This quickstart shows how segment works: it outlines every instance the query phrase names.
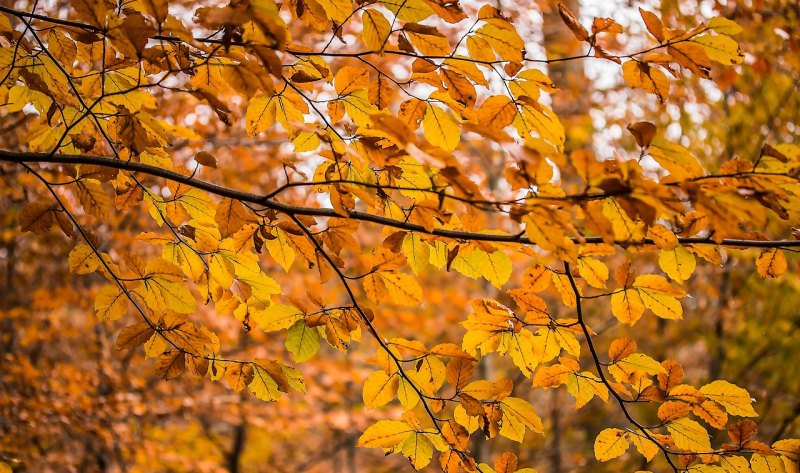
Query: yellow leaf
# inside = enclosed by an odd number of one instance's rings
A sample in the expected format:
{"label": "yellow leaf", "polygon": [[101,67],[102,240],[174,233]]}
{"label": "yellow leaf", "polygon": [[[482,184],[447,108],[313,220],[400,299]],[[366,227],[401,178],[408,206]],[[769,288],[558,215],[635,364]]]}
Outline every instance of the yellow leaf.
{"label": "yellow leaf", "polygon": [[289,328],[299,320],[303,318],[305,314],[295,306],[283,304],[274,304],[262,310],[256,310],[251,312],[252,320],[263,330],[267,332],[275,331]]}
{"label": "yellow leaf", "polygon": [[619,429],[611,428],[607,428],[600,432],[596,438],[594,444],[594,453],[597,460],[603,462],[616,458],[624,454],[627,450],[629,446],[629,441],[624,431]]}
{"label": "yellow leaf", "polygon": [[447,151],[453,151],[458,145],[460,141],[461,130],[461,126],[451,112],[439,107],[433,105],[429,103],[424,117],[422,121],[424,134],[428,142]]}
{"label": "yellow leaf", "polygon": [[380,0],[380,3],[386,7],[391,12],[396,15],[397,19],[406,22],[419,22],[434,14],[434,12],[425,0]]}
{"label": "yellow leaf", "polygon": [[402,250],[408,261],[409,265],[414,273],[416,275],[428,266],[430,258],[430,246],[422,240],[419,234],[415,232],[409,232],[404,237],[402,245]]}
{"label": "yellow leaf", "polygon": [[362,15],[362,39],[367,47],[374,51],[378,51],[382,50],[391,31],[391,27],[388,21],[382,13],[374,9],[366,9]]}
{"label": "yellow leaf", "polygon": [[[399,380],[397,388],[397,396],[403,408],[407,411],[414,409],[421,399],[413,388],[410,382],[402,376]],[[405,372],[409,375],[409,369]]]}
{"label": "yellow leaf", "polygon": [[500,406],[503,413],[503,421],[500,432],[504,436],[510,439],[522,442],[526,427],[536,433],[543,433],[543,425],[540,417],[538,416],[533,407],[528,401],[519,398],[511,397],[507,397],[501,401]]}
{"label": "yellow leaf", "polygon": [[609,273],[608,267],[602,262],[594,258],[588,257],[582,257],[577,260],[577,268],[581,277],[591,286],[597,288],[604,288],[608,279]]}
{"label": "yellow leaf", "polygon": [[639,453],[648,461],[652,460],[657,455],[660,450],[657,444],[649,440],[642,433],[629,433],[628,437],[630,441],[636,448]]}
{"label": "yellow leaf", "polygon": [[726,36],[718,36],[702,35],[694,37],[691,41],[701,45],[710,59],[724,65],[733,65],[740,64],[744,61],[744,56],[740,50],[736,41]]}
{"label": "yellow leaf", "polygon": [[421,433],[415,432],[414,434],[407,437],[399,447],[400,452],[410,460],[412,465],[415,470],[420,470],[429,464],[433,453],[433,445],[426,435]]}
{"label": "yellow leaf", "polygon": [[403,28],[403,30],[412,44],[424,55],[433,56],[441,56],[450,54],[450,46],[446,36],[440,32],[434,27],[412,23],[408,23]]}
{"label": "yellow leaf", "polygon": [[758,271],[762,278],[775,278],[780,276],[786,272],[787,268],[787,262],[784,254],[782,250],[775,248],[762,252],[758,257],[756,261],[756,266]]}
{"label": "yellow leaf", "polygon": [[98,293],[95,300],[95,309],[97,316],[101,321],[110,320],[117,320],[124,316],[127,311],[128,305],[128,301],[127,297],[118,286],[110,285],[102,288]]}
{"label": "yellow leaf", "polygon": [[613,234],[616,241],[640,240],[644,237],[644,223],[640,221],[634,222],[627,214],[616,200],[612,198],[607,198],[603,200],[602,209],[602,214],[611,222]]}
{"label": "yellow leaf", "polygon": [[453,413],[453,417],[456,422],[460,425],[464,427],[467,431],[471,433],[478,429],[479,425],[479,420],[477,416],[469,416],[466,412],[463,406],[460,404],[455,407]]}
{"label": "yellow leaf", "polygon": [[728,382],[723,380],[718,380],[701,387],[700,392],[708,399],[714,401],[723,406],[728,413],[735,416],[754,417],[758,415],[752,406],[753,399],[746,390]]}
{"label": "yellow leaf", "polygon": [[520,62],[524,59],[522,52],[525,47],[524,42],[517,31],[513,27],[510,23],[498,19],[497,21],[489,22],[477,30],[474,34],[479,38],[485,40],[498,55],[504,60],[515,62]]}
{"label": "yellow leaf", "polygon": [[670,422],[667,426],[667,430],[669,431],[676,446],[681,449],[690,452],[707,453],[712,451],[708,432],[697,422],[687,418],[683,417]]}
{"label": "yellow leaf", "polygon": [[572,308],[576,307],[577,300],[575,292],[567,275],[563,274],[552,273],[552,278],[553,284],[561,295],[562,301],[566,306]]}
{"label": "yellow leaf", "polygon": [[744,457],[738,456],[725,455],[720,457],[720,464],[725,473],[752,473],[748,460]]}
{"label": "yellow leaf", "polygon": [[294,137],[293,142],[295,152],[306,152],[313,151],[317,149],[321,143],[320,139],[317,133],[313,132],[300,132]]}
{"label": "yellow leaf", "polygon": [[334,86],[339,96],[345,96],[359,90],[366,90],[369,85],[369,71],[366,67],[347,66],[340,69],[336,74],[334,78]]}
{"label": "yellow leaf", "polygon": [[673,286],[662,277],[657,275],[643,275],[637,277],[633,285],[637,290],[642,301],[645,307],[649,308],[653,313],[662,318],[669,319],[682,319],[682,307],[676,297],[684,297],[685,293],[680,289]]}
{"label": "yellow leaf", "polygon": [[248,134],[255,135],[270,128],[275,123],[276,109],[276,105],[277,101],[274,96],[261,96],[252,99],[248,105],[245,118],[246,120],[246,127]]}
{"label": "yellow leaf", "polygon": [[501,250],[497,250],[488,254],[488,259],[486,267],[480,269],[484,270],[483,275],[493,286],[499,289],[507,282],[511,274],[512,270],[511,260],[505,252]]}
{"label": "yellow leaf", "polygon": [[752,473],[784,473],[785,470],[783,461],[779,456],[775,455],[764,456],[758,453],[754,453],[750,460],[750,465],[752,469]]}
{"label": "yellow leaf", "polygon": [[534,132],[544,140],[556,146],[561,149],[565,141],[565,131],[563,126],[554,112],[548,108],[532,100],[520,100],[517,116],[514,121],[514,125],[523,139],[530,137]]}
{"label": "yellow leaf", "polygon": [[654,375],[666,372],[663,366],[657,361],[650,357],[650,356],[638,353],[634,353],[617,362],[618,365],[623,366],[627,369],[633,369],[644,372],[650,375]]}
{"label": "yellow leaf", "polygon": [[364,382],[363,391],[363,399],[364,403],[367,408],[373,408],[382,406],[394,399],[398,389],[398,377],[394,375],[388,376],[385,371],[382,370],[371,373]]}
{"label": "yellow leaf", "polygon": [[663,250],[671,250],[678,246],[679,242],[677,236],[671,231],[661,224],[655,224],[648,229],[647,237],[652,239],[659,248]]}
{"label": "yellow leaf", "polygon": [[707,25],[708,28],[720,34],[729,35],[735,35],[739,33],[744,29],[734,21],[723,17],[715,17],[710,19]]}
{"label": "yellow leaf", "polygon": [[249,390],[259,399],[263,401],[273,401],[278,399],[281,394],[278,385],[266,369],[257,363],[253,363],[252,367],[253,373],[253,377],[248,386]]}
{"label": "yellow leaf", "polygon": [[316,0],[317,2],[323,9],[329,18],[339,24],[348,18],[352,11],[352,5],[350,0]]}
{"label": "yellow leaf", "polygon": [[626,83],[632,88],[641,88],[648,92],[657,96],[662,103],[665,102],[669,95],[670,84],[668,78],[661,70],[657,69],[646,63],[633,60],[623,63],[623,77]]}
{"label": "yellow leaf", "polygon": [[576,410],[582,407],[587,403],[595,396],[597,396],[606,401],[608,397],[608,389],[597,376],[589,372],[585,371],[583,372],[570,374],[567,381],[567,391],[576,398]]}
{"label": "yellow leaf", "polygon": [[100,182],[94,179],[81,179],[77,184],[77,191],[78,197],[83,207],[86,212],[99,218],[103,218],[107,217],[110,210],[111,202],[109,194],[102,186]]}
{"label": "yellow leaf", "polygon": [[697,157],[692,154],[687,148],[681,145],[668,142],[663,137],[656,137],[651,143],[648,152],[652,158],[656,161],[676,180],[684,180],[705,175],[705,172]]}
{"label": "yellow leaf", "polygon": [[410,425],[403,421],[381,420],[369,427],[360,437],[357,445],[362,447],[379,448],[391,448],[405,441],[415,430]]}
{"label": "yellow leaf", "polygon": [[78,244],[70,252],[68,258],[68,264],[71,272],[79,275],[88,274],[95,271],[101,264],[100,260],[92,249],[87,244]]}
{"label": "yellow leaf", "polygon": [[378,274],[386,289],[390,301],[396,304],[406,306],[413,306],[422,303],[422,290],[416,278],[408,274],[389,272],[379,272]]}
{"label": "yellow leaf", "polygon": [[303,320],[299,320],[290,327],[287,334],[286,347],[292,354],[295,361],[299,363],[307,360],[313,357],[318,351],[320,346],[319,337],[319,332],[316,327],[307,327]]}
{"label": "yellow leaf", "polygon": [[288,273],[291,266],[296,257],[296,253],[289,240],[285,231],[275,226],[272,233],[276,238],[268,240],[265,240],[264,245],[274,260],[280,264],[283,269]]}
{"label": "yellow leaf", "polygon": [[659,254],[659,266],[670,278],[679,283],[682,283],[690,278],[694,271],[696,266],[696,261],[694,255],[688,249],[679,246],[671,250],[661,250]]}
{"label": "yellow leaf", "polygon": [[367,90],[360,89],[352,92],[343,97],[341,101],[348,115],[356,125],[367,127],[371,122],[370,116],[379,111],[368,99],[368,94]]}
{"label": "yellow leaf", "polygon": [[146,358],[155,358],[162,354],[169,346],[167,341],[164,336],[159,333],[154,333],[143,345],[145,352]]}

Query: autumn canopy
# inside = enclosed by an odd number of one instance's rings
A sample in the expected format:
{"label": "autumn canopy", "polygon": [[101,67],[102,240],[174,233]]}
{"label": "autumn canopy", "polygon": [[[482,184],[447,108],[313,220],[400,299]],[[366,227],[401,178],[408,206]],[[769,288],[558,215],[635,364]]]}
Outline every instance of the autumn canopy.
{"label": "autumn canopy", "polygon": [[0,471],[425,471],[500,473],[591,472],[800,473],[800,322],[796,252],[800,250],[800,159],[797,85],[800,80],[800,10],[790,1],[620,2],[495,2],[442,0],[18,1],[0,5]]}

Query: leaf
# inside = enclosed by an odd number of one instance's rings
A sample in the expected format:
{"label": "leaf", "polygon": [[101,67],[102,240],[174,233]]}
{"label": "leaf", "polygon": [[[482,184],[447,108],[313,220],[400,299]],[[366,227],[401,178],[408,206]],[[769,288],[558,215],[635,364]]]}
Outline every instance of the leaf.
{"label": "leaf", "polygon": [[272,235],[276,238],[272,239],[268,239],[263,243],[272,258],[288,273],[296,257],[296,253],[288,236],[283,229],[277,227],[273,229]]}
{"label": "leaf", "polygon": [[666,102],[669,95],[670,85],[669,81],[664,73],[657,69],[646,63],[633,60],[623,63],[623,77],[626,83],[632,88],[640,88],[657,96],[662,103]]}
{"label": "leaf", "polygon": [[763,454],[755,453],[751,456],[750,465],[752,469],[752,473],[785,473],[784,464],[782,460],[779,456],[775,455],[764,456]]}
{"label": "leaf", "polygon": [[526,428],[540,434],[544,432],[541,419],[535,411],[532,405],[527,401],[519,398],[511,397],[507,397],[502,400],[500,404],[503,414],[503,423],[501,427],[500,434],[510,439],[521,442]]}
{"label": "leaf", "polygon": [[478,111],[477,117],[478,121],[481,125],[496,129],[501,129],[513,123],[514,119],[518,112],[516,104],[508,97],[504,95],[496,95],[490,97],[484,101]]}
{"label": "leaf", "polygon": [[579,41],[585,41],[589,36],[588,31],[582,26],[574,15],[563,3],[559,3],[558,6],[559,14],[564,22]]}
{"label": "leaf", "polygon": [[109,285],[103,287],[98,293],[95,300],[95,311],[97,316],[101,321],[112,320],[118,320],[126,314],[128,307],[128,298],[117,285]]}
{"label": "leaf", "polygon": [[415,431],[407,422],[387,420],[381,420],[369,427],[359,438],[357,445],[362,447],[379,448],[391,448],[403,442]]}
{"label": "leaf", "polygon": [[482,40],[492,48],[500,58],[506,61],[519,62],[523,60],[523,51],[525,47],[524,42],[512,25],[502,20],[488,22],[477,30],[474,35],[478,38]]}
{"label": "leaf", "polygon": [[323,9],[329,18],[339,24],[340,24],[349,16],[352,11],[352,5],[350,0],[316,0]]}
{"label": "leaf", "polygon": [[415,232],[408,232],[403,239],[402,248],[403,253],[406,257],[411,268],[415,275],[419,274],[424,269],[427,267],[430,259],[430,246],[422,240],[419,234]]}
{"label": "leaf", "polygon": [[700,387],[700,392],[707,398],[723,406],[727,412],[731,415],[747,417],[756,417],[758,415],[752,406],[753,399],[746,390],[723,380],[718,380]]}
{"label": "leaf", "polygon": [[320,146],[321,142],[318,134],[314,132],[302,132],[297,134],[293,140],[294,148],[294,152],[307,152],[316,150]]}
{"label": "leaf", "polygon": [[458,145],[460,141],[461,127],[451,112],[445,110],[432,104],[428,104],[422,123],[424,134],[428,142],[447,151],[453,151]]}
{"label": "leaf", "polygon": [[613,363],[626,358],[636,352],[637,348],[636,342],[629,338],[619,338],[612,341],[608,352],[611,362]]}
{"label": "leaf", "polygon": [[705,52],[710,59],[724,65],[732,65],[741,64],[744,60],[744,55],[740,50],[736,41],[726,36],[719,36],[701,35],[692,38],[692,42],[699,44],[704,48]]}
{"label": "leaf", "polygon": [[518,462],[517,457],[513,454],[509,452],[505,452],[496,458],[494,465],[494,469],[496,473],[514,473],[517,469]]}
{"label": "leaf", "polygon": [[381,4],[394,14],[395,14],[398,20],[405,22],[419,22],[434,14],[434,12],[425,0],[380,0]]}
{"label": "leaf", "polygon": [[310,327],[306,326],[304,321],[299,320],[290,327],[287,334],[286,347],[292,354],[295,361],[299,363],[306,361],[314,356],[318,351],[320,346],[319,337],[319,333],[316,327]]}
{"label": "leaf", "polygon": [[597,288],[605,288],[609,274],[608,267],[602,262],[594,258],[588,257],[582,257],[577,260],[577,268],[581,277],[591,286]]}
{"label": "leaf", "polygon": [[281,394],[279,390],[278,385],[266,369],[257,363],[253,363],[252,367],[253,373],[252,381],[248,385],[249,390],[259,399],[263,401],[273,401],[278,399]]}
{"label": "leaf", "polygon": [[762,252],[758,257],[756,261],[756,266],[760,276],[763,278],[775,278],[780,276],[786,272],[787,268],[787,262],[783,251],[777,248],[773,248]]}
{"label": "leaf", "polygon": [[362,23],[362,39],[367,47],[374,51],[378,51],[382,50],[391,31],[391,27],[388,21],[382,13],[374,9],[366,9],[361,17]]}
{"label": "leaf", "polygon": [[84,209],[84,211],[99,218],[105,218],[109,213],[111,205],[111,200],[109,195],[103,187],[100,182],[94,179],[83,179],[77,182],[77,191],[78,197]]}
{"label": "leaf", "polygon": [[667,424],[667,428],[671,435],[674,442],[677,447],[688,452],[707,453],[712,450],[708,433],[699,423],[690,419],[684,417],[675,420]]}
{"label": "leaf", "polygon": [[255,135],[270,128],[274,124],[276,115],[276,108],[277,100],[272,96],[260,96],[251,100],[247,108],[245,119],[247,132],[251,135]]}
{"label": "leaf", "polygon": [[409,274],[389,272],[379,272],[378,275],[383,283],[390,301],[396,304],[406,306],[413,306],[422,303],[422,289],[416,279]]}
{"label": "leaf", "polygon": [[146,342],[156,332],[146,323],[143,322],[123,328],[118,335],[116,343],[116,348],[120,350],[133,348]]}
{"label": "leaf", "polygon": [[648,30],[659,43],[663,43],[666,39],[663,31],[664,29],[663,25],[660,19],[653,13],[643,9],[639,8],[640,14]]}
{"label": "leaf", "polygon": [[345,96],[353,93],[358,90],[366,90],[369,84],[369,70],[363,67],[346,66],[340,69],[336,74],[334,78],[334,85],[339,96]]}
{"label": "leaf", "polygon": [[735,35],[741,33],[744,29],[734,21],[723,17],[715,17],[710,19],[707,25],[708,28],[720,34],[729,35]]}
{"label": "leaf", "polygon": [[374,408],[382,406],[392,400],[396,396],[398,387],[398,376],[388,376],[384,370],[374,372],[369,375],[364,383],[363,392],[363,399],[364,403],[367,408]]}
{"label": "leaf", "polygon": [[99,259],[92,248],[85,244],[77,244],[71,251],[68,258],[68,262],[71,273],[72,272],[79,275],[92,273],[99,268],[101,263]]}
{"label": "leaf", "polygon": [[408,23],[403,26],[403,30],[409,39],[412,45],[424,55],[429,56],[442,56],[450,54],[450,46],[446,36],[433,27],[414,23]]}
{"label": "leaf", "polygon": [[604,462],[623,455],[627,450],[629,446],[628,438],[623,430],[612,428],[607,428],[600,432],[596,438],[594,444],[594,453],[597,460]]}
{"label": "leaf", "polygon": [[633,135],[637,143],[640,148],[647,148],[655,135],[657,130],[655,125],[649,122],[642,121],[627,125],[627,130]]}
{"label": "leaf", "polygon": [[643,434],[637,433],[630,433],[628,437],[630,441],[636,448],[639,453],[648,461],[652,460],[660,451],[659,446],[654,442],[646,438]]}
{"label": "leaf", "polygon": [[685,293],[681,290],[672,286],[663,277],[655,275],[643,275],[637,277],[633,285],[639,293],[643,304],[659,317],[667,319],[681,319],[683,315],[682,307],[676,297],[684,297]]}
{"label": "leaf", "polygon": [[155,365],[155,370],[157,375],[167,380],[175,378],[181,375],[185,370],[185,355],[182,351],[176,350],[169,350],[159,355],[156,360]]}
{"label": "leaf", "polygon": [[433,453],[433,445],[425,434],[415,433],[406,438],[404,442],[400,446],[400,452],[410,460],[412,465],[415,470],[420,470],[429,464]]}
{"label": "leaf", "polygon": [[696,268],[696,263],[694,255],[684,247],[680,246],[670,250],[661,250],[659,253],[659,265],[664,272],[672,279],[678,283],[682,283],[690,278]]}
{"label": "leaf", "polygon": [[235,392],[239,392],[252,383],[254,379],[254,369],[252,364],[248,363],[231,363],[228,367],[225,373],[226,380],[231,389]]}
{"label": "leaf", "polygon": [[305,315],[302,311],[293,305],[279,304],[274,304],[262,310],[256,310],[251,313],[252,320],[263,330],[267,332],[282,330],[289,328],[304,317]]}
{"label": "leaf", "polygon": [[632,325],[636,323],[641,317],[644,311],[644,305],[638,291],[632,290],[625,290],[623,291],[614,293],[611,297],[611,307],[612,313],[620,322]]}
{"label": "leaf", "polygon": [[493,286],[499,289],[507,282],[512,272],[512,266],[511,261],[507,254],[501,250],[497,250],[488,254],[488,260],[483,275]]}
{"label": "leaf", "polygon": [[20,227],[23,231],[30,231],[37,235],[45,233],[50,229],[55,221],[54,212],[49,205],[38,202],[33,202],[25,205],[19,213],[18,220]]}

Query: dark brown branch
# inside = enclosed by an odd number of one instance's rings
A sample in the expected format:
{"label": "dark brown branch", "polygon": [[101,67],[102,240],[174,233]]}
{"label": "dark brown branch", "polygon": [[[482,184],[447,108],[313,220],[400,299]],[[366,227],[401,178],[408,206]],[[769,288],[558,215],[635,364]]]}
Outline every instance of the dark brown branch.
{"label": "dark brown branch", "polygon": [[[263,195],[245,192],[204,181],[169,170],[137,162],[120,160],[108,157],[81,155],[51,155],[47,153],[33,153],[4,151],[0,150],[0,161],[15,163],[89,164],[142,173],[188,185],[221,197],[225,197],[262,206],[289,215],[301,215],[331,218],[342,218],[334,209],[298,206],[284,203],[267,198]],[[420,233],[467,241],[479,241],[536,245],[524,235],[493,234],[443,229],[428,230],[421,225],[357,211],[353,211],[348,214],[347,218]],[[678,242],[684,245],[693,244],[706,244],[740,248],[781,248],[800,247],[800,240],[772,240],[724,239],[719,242],[707,237],[679,237]],[[638,241],[618,241],[614,243],[624,247],[635,247],[655,244],[651,239],[646,238]],[[574,243],[604,243],[603,238],[596,236],[572,237]]]}
{"label": "dark brown branch", "polygon": [[581,295],[571,271],[571,267],[568,262],[564,262],[564,269],[569,281],[576,300],[576,307],[577,319],[585,338],[596,370],[601,381],[616,400],[626,419],[633,425],[650,441],[656,444],[663,453],[666,460],[674,472],[679,470],[670,456],[669,450],[659,442],[637,421],[633,417],[626,407],[626,402],[614,388],[607,379],[603,369],[603,364],[600,359],[591,337],[591,334],[585,321],[582,306]]}

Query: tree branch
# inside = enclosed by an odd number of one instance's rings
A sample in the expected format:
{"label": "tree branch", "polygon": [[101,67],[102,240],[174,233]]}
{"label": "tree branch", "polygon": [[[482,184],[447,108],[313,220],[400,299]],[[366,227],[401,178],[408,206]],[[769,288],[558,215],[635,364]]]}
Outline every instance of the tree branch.
{"label": "tree branch", "polygon": [[[31,153],[0,150],[0,161],[15,163],[88,164],[141,173],[188,185],[221,197],[225,197],[262,206],[289,215],[301,215],[332,218],[343,218],[335,209],[298,206],[280,202],[262,195],[245,192],[204,181],[169,170],[141,163],[100,156],[78,155],[52,155],[48,153]],[[346,217],[350,219],[378,224],[400,229],[465,241],[479,241],[536,245],[530,239],[520,234],[494,234],[442,229],[429,230],[420,225],[364,212],[352,211]],[[694,244],[707,244],[738,248],[781,248],[800,247],[800,240],[776,240],[724,239],[718,242],[708,237],[678,237],[678,241],[683,245]],[[636,247],[656,244],[651,239],[645,238],[637,241],[617,241],[613,243],[623,247]],[[572,237],[573,242],[580,244],[595,243],[604,243],[603,237],[595,236]]]}

